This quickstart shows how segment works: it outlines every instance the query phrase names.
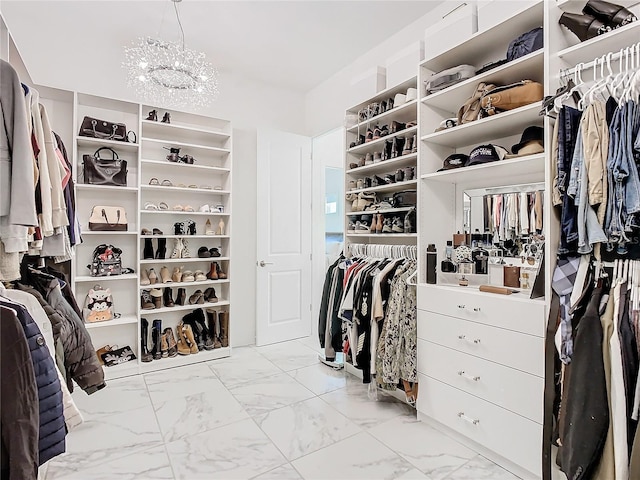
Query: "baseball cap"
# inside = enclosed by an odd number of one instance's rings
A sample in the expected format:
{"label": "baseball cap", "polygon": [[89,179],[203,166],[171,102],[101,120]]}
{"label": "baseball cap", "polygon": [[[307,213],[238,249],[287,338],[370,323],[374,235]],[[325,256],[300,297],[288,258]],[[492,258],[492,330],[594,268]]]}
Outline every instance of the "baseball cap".
{"label": "baseball cap", "polygon": [[464,154],[460,154],[456,153],[448,156],[443,162],[443,166],[441,169],[437,170],[438,172],[453,169],[464,167],[468,164],[469,156]]}
{"label": "baseball cap", "polygon": [[476,147],[470,152],[468,166],[487,163],[502,160],[507,156],[508,152],[505,148],[497,145],[487,144],[485,145],[480,145]]}

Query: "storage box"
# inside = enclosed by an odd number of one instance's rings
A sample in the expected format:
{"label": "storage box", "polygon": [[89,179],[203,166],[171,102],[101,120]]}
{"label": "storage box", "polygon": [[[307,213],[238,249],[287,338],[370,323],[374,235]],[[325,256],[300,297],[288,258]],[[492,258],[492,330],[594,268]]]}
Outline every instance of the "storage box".
{"label": "storage box", "polygon": [[[479,32],[489,29],[504,22],[516,14],[538,3],[542,3],[542,0],[478,0],[477,8],[478,28]],[[539,26],[542,26],[542,19],[541,17]]]}
{"label": "storage box", "polygon": [[386,60],[386,77],[387,85],[397,85],[412,77],[417,75],[418,67],[424,56],[424,43],[421,41],[417,41],[400,50],[394,55],[390,57]]}
{"label": "storage box", "polygon": [[431,12],[431,17],[435,22],[425,30],[424,47],[425,45],[425,59],[432,58],[469,39],[478,29],[477,5],[475,1],[451,1],[443,2]]}
{"label": "storage box", "polygon": [[377,66],[363,72],[351,80],[350,97],[350,104],[356,104],[364,101],[374,96],[379,92],[386,88],[386,71],[385,67]]}

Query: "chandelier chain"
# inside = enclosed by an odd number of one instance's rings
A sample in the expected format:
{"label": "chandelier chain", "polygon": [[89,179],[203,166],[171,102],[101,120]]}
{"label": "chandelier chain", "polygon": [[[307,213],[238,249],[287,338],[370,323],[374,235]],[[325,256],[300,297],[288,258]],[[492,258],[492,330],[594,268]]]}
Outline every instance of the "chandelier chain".
{"label": "chandelier chain", "polygon": [[185,38],[184,31],[180,17],[179,12],[177,5],[177,1],[173,0],[173,3],[176,16],[181,33],[181,38],[182,50],[186,49],[185,48]]}

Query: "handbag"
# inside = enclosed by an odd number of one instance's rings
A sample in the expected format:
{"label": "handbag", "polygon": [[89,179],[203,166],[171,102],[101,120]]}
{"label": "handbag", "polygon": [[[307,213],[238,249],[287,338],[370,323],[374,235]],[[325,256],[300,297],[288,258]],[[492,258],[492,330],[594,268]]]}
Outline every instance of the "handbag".
{"label": "handbag", "polygon": [[[83,176],[85,184],[118,186],[127,186],[127,161],[119,158],[117,152],[108,147],[102,147],[95,151],[93,155],[83,154]],[[100,157],[100,151],[105,150],[111,151],[112,159],[104,159]]]}
{"label": "handbag", "polygon": [[93,252],[92,263],[87,266],[90,270],[90,275],[96,277],[118,275],[122,274],[123,272],[121,261],[121,256],[122,250],[110,244],[101,244],[96,247]]}
{"label": "handbag", "polygon": [[104,289],[99,285],[97,285],[90,289],[86,296],[83,308],[83,317],[86,322],[91,323],[111,320],[115,318],[112,293],[110,289]]}
{"label": "handbag", "polygon": [[483,114],[492,115],[505,111],[510,110],[541,101],[544,95],[544,87],[540,83],[529,80],[525,80],[508,85],[495,88],[483,94],[480,100]]}
{"label": "handbag", "polygon": [[496,88],[496,85],[482,82],[478,84],[474,93],[458,111],[458,125],[471,122],[482,118],[481,98],[488,92]]}
{"label": "handbag", "polygon": [[101,354],[100,358],[101,358],[105,366],[109,367],[116,366],[129,361],[134,360],[137,358],[130,346],[125,346],[125,347],[113,349]]}
{"label": "handbag", "polygon": [[127,142],[127,129],[125,124],[121,123],[116,123],[85,116],[82,122],[79,133],[80,136],[84,136],[102,139]]}
{"label": "handbag", "polygon": [[442,90],[472,77],[476,75],[476,68],[470,65],[461,65],[433,74],[429,79],[424,81],[427,95]]}
{"label": "handbag", "polygon": [[118,206],[103,206],[99,205],[92,207],[91,214],[89,220],[89,230],[94,231],[128,231],[128,223],[124,207]]}
{"label": "handbag", "polygon": [[392,202],[394,208],[411,207],[415,207],[417,203],[417,194],[416,190],[408,190],[406,191],[397,192],[393,194],[393,204]]}
{"label": "handbag", "polygon": [[510,42],[507,52],[507,61],[511,61],[536,51],[543,47],[543,27],[537,27],[521,35]]}

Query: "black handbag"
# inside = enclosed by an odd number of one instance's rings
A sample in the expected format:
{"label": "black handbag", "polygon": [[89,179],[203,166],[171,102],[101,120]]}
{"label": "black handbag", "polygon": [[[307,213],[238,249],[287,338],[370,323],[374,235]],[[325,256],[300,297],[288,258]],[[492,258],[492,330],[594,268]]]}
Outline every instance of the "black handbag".
{"label": "black handbag", "polygon": [[[93,155],[83,154],[83,171],[84,183],[87,184],[113,186],[127,186],[127,161],[119,158],[117,152],[108,147],[103,147],[96,150]],[[102,159],[98,153],[103,150],[109,150],[112,154],[112,159]]]}
{"label": "black handbag", "polygon": [[88,267],[90,270],[90,276],[97,277],[119,275],[123,273],[121,258],[122,250],[110,244],[101,244],[94,249],[92,263]]}
{"label": "black handbag", "polygon": [[102,139],[127,142],[127,129],[125,124],[121,123],[116,123],[85,116],[82,122],[79,133],[80,136],[84,136]]}
{"label": "black handbag", "polygon": [[405,191],[397,192],[393,194],[393,208],[411,207],[415,207],[417,203],[417,194],[416,190],[409,190]]}

